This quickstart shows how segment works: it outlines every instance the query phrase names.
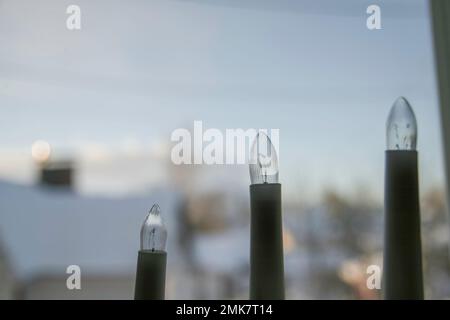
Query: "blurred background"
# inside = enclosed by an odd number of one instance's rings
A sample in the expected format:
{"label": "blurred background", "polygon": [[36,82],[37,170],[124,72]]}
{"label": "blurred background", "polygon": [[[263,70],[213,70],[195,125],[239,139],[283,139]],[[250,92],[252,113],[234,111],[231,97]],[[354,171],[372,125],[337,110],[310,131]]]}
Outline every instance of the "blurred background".
{"label": "blurred background", "polygon": [[[192,128],[194,120],[202,120],[204,128],[280,128],[280,181],[283,185],[283,216],[287,299],[378,299],[381,291],[366,289],[367,265],[382,265],[385,122],[391,106],[398,96],[405,96],[411,104],[418,120],[424,266],[427,298],[450,298],[449,235],[445,197],[444,167],[428,1],[422,0],[369,1],[219,0],[85,1],[43,1],[0,0],[0,299],[133,299],[134,280],[141,225],[152,203],[159,203],[168,229],[167,299],[247,298],[249,273],[249,177],[247,165],[174,165],[171,160],[171,133],[178,128]],[[75,264],[81,267],[81,290],[66,289],[66,267]],[[81,7],[81,30],[66,29],[67,7],[73,3]],[[369,30],[366,26],[368,5],[380,5],[382,30]]]}

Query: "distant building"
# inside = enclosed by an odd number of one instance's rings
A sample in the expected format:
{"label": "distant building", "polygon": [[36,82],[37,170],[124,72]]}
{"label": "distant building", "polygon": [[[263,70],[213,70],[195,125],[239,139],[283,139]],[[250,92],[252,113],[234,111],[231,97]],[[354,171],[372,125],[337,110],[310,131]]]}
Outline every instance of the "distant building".
{"label": "distant building", "polygon": [[73,187],[73,172],[74,170],[72,161],[51,161],[42,165],[40,171],[40,184],[42,185],[54,187],[62,187],[70,189]]}

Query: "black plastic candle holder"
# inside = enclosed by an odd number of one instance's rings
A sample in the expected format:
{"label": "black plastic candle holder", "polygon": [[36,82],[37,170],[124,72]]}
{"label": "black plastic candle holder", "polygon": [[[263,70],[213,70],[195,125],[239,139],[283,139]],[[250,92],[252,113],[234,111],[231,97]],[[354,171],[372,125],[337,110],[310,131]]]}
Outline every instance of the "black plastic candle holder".
{"label": "black plastic candle holder", "polygon": [[166,265],[167,255],[165,251],[140,250],[138,254],[135,288],[135,300],[165,300],[165,289]]}
{"label": "black plastic candle holder", "polygon": [[386,154],[385,181],[385,227],[384,244],[383,291],[384,299],[390,300],[401,299],[413,299],[418,300],[424,298],[423,289],[421,240],[421,226],[419,199],[417,151],[411,150],[387,150]]}
{"label": "black plastic candle holder", "polygon": [[251,249],[250,262],[250,299],[254,300],[265,299],[280,300],[285,298],[284,275],[283,248],[281,196],[281,184],[275,183],[264,183],[250,185],[251,217],[251,241],[250,245]]}

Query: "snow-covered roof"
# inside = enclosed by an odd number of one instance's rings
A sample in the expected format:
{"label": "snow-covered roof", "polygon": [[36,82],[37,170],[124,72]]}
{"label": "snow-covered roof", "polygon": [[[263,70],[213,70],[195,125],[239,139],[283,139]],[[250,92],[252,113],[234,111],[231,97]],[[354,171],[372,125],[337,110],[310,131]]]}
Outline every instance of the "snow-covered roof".
{"label": "snow-covered roof", "polygon": [[215,270],[221,272],[237,271],[244,267],[249,265],[249,255],[250,251],[249,244],[250,239],[249,237],[250,233],[249,226],[244,227],[229,229],[219,234],[205,235],[197,235],[194,242],[195,248],[195,257],[199,264],[206,270]]}
{"label": "snow-covered roof", "polygon": [[140,227],[152,203],[159,203],[168,229],[169,236],[168,240],[169,260],[176,259],[176,238],[177,222],[176,215],[179,196],[177,192],[169,190],[150,193],[148,197],[116,198],[87,197],[68,191],[56,190],[39,187],[16,185],[0,181],[0,238],[7,253],[16,276],[22,279],[31,277],[40,272],[51,272],[64,274],[68,265],[76,264],[80,266],[83,273],[134,273],[139,242]]}

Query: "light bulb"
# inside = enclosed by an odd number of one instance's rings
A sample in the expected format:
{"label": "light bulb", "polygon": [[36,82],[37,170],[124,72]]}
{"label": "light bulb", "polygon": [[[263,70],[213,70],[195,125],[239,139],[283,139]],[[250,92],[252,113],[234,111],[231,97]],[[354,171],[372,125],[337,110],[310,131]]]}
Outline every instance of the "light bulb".
{"label": "light bulb", "polygon": [[161,251],[165,251],[167,238],[167,231],[163,222],[158,204],[154,204],[150,210],[142,226],[141,231],[140,237],[141,243],[141,250]]}
{"label": "light bulb", "polygon": [[278,161],[277,154],[273,145],[271,141],[267,135],[263,132],[259,132],[256,137],[251,148],[250,161],[249,165],[251,182],[253,184],[278,183]]}
{"label": "light bulb", "polygon": [[409,103],[404,97],[400,97],[395,102],[390,111],[387,122],[386,127],[387,149],[390,150],[416,150],[417,134],[417,124],[414,112]]}

